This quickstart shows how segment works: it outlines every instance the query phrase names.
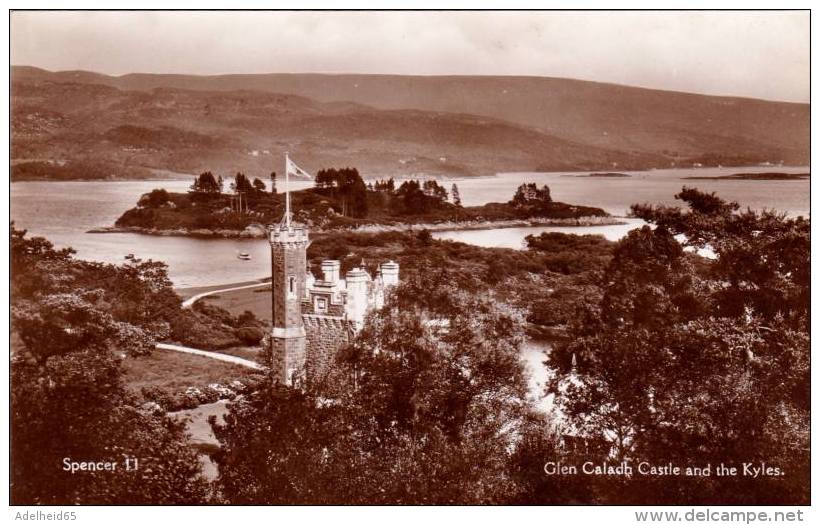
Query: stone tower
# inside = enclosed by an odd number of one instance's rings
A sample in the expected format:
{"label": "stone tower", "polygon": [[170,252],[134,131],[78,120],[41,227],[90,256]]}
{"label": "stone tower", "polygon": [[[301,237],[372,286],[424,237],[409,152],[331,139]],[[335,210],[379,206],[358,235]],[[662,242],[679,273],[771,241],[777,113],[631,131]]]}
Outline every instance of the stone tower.
{"label": "stone tower", "polygon": [[306,354],[306,333],[302,317],[301,304],[307,293],[306,282],[306,249],[309,244],[307,228],[288,220],[271,227],[269,239],[272,255],[272,314],[273,322],[271,342],[272,346],[272,358],[271,369],[275,379],[287,385],[302,381],[304,377]]}

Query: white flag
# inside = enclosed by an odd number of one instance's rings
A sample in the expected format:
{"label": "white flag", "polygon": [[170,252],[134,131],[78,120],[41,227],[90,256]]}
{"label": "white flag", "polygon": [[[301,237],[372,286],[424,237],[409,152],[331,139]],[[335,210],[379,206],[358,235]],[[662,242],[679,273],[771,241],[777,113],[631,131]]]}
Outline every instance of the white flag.
{"label": "white flag", "polygon": [[286,169],[288,175],[291,175],[311,180],[314,178],[308,173],[299,167],[289,158],[287,158]]}

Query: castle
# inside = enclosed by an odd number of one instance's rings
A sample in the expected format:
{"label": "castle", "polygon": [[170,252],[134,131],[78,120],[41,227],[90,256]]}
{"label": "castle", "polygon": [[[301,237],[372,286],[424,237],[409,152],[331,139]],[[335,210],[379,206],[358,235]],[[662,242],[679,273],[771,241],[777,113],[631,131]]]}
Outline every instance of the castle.
{"label": "castle", "polygon": [[363,325],[366,312],[383,306],[385,291],[399,282],[399,265],[393,261],[381,263],[375,279],[363,268],[354,268],[346,273],[344,279],[340,278],[340,261],[327,259],[321,263],[321,279],[316,279],[308,269],[306,251],[309,244],[308,230],[305,226],[291,222],[288,209],[282,223],[269,227],[272,262],[272,314],[273,324],[271,336],[272,354],[271,370],[275,378],[285,384],[293,384],[321,376],[333,359],[337,350],[346,345]]}

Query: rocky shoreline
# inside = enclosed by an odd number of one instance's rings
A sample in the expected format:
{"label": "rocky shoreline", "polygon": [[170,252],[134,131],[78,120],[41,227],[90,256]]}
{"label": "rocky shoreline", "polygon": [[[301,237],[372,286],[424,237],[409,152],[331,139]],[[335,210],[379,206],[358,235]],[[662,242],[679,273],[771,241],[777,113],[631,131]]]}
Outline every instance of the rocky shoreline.
{"label": "rocky shoreline", "polygon": [[[396,231],[417,231],[421,230],[440,231],[476,230],[504,228],[543,226],[590,226],[626,224],[617,217],[584,216],[586,217],[556,219],[544,218],[518,219],[491,221],[449,221],[437,223],[411,223],[368,225],[359,226],[355,228],[335,229],[314,229],[313,233],[329,233],[342,231],[351,232],[374,233]],[[115,226],[93,228],[85,232],[98,234],[113,233],[136,233],[145,235],[214,238],[266,238],[267,234],[266,230],[258,226],[250,226],[241,231],[224,229],[196,229],[192,230],[180,229],[167,230],[132,226],[123,227]]]}

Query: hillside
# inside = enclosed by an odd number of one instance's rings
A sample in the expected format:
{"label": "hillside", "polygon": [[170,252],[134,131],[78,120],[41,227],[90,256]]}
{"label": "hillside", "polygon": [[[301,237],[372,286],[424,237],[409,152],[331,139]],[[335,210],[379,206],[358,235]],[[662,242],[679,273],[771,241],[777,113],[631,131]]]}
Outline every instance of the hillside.
{"label": "hillside", "polygon": [[229,173],[238,169],[263,176],[280,164],[280,152],[287,149],[312,170],[331,165],[356,164],[366,176],[391,174],[488,175],[507,170],[558,170],[633,169],[700,164],[755,164],[765,161],[808,164],[808,105],[668,92],[564,79],[524,77],[422,77],[379,75],[249,75],[201,76],[136,74],[114,77],[87,72],[52,72],[20,66],[12,68],[13,159],[74,159],[80,156],[102,158],[109,162],[189,172],[208,168]]}

